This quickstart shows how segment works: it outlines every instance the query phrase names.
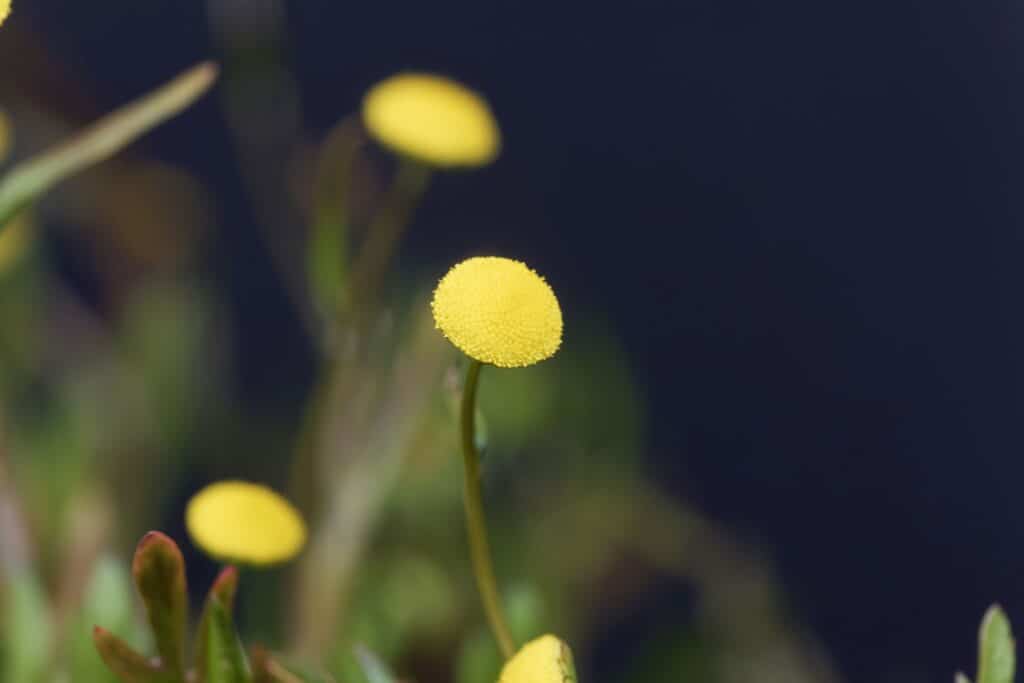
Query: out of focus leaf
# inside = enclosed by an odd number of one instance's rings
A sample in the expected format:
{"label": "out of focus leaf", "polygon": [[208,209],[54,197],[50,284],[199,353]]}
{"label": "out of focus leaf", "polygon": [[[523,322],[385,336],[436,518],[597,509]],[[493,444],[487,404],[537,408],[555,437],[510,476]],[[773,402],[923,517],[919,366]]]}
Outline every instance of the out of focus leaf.
{"label": "out of focus leaf", "polygon": [[502,664],[502,658],[493,636],[489,630],[479,629],[463,641],[456,663],[455,683],[483,683],[497,680]]}
{"label": "out of focus leaf", "polygon": [[286,666],[279,661],[265,648],[258,646],[252,649],[250,653],[250,661],[253,674],[253,683],[335,683],[331,677],[322,673],[314,673],[290,664]]}
{"label": "out of focus leaf", "polygon": [[[549,614],[542,595],[534,585],[520,582],[508,590],[504,598],[506,614],[510,630],[516,643],[521,644],[529,641],[544,633],[549,620]],[[502,666],[503,660],[493,635],[488,628],[482,627],[464,640],[456,662],[456,683],[477,683],[497,680]]]}
{"label": "out of focus leaf", "polygon": [[8,581],[4,592],[3,635],[5,641],[2,681],[37,683],[41,680],[49,660],[52,627],[45,593],[36,576],[26,571],[20,571]]}
{"label": "out of focus leaf", "polygon": [[363,645],[359,644],[354,647],[356,657],[366,678],[369,683],[395,683],[395,678],[388,668],[373,652]]}
{"label": "out of focus leaf", "polygon": [[253,683],[278,683],[272,672],[273,662],[270,652],[265,647],[257,645],[250,649],[249,656],[249,660],[252,672],[252,679]]}
{"label": "out of focus leaf", "polygon": [[236,632],[231,617],[224,604],[214,594],[208,602],[208,616],[205,633],[206,647],[206,661],[201,680],[205,683],[251,683],[252,677],[247,658]]}
{"label": "out of focus leaf", "polygon": [[201,681],[208,668],[208,664],[210,640],[209,633],[214,606],[217,602],[224,610],[230,618],[233,610],[237,592],[239,576],[238,571],[235,567],[226,567],[219,575],[210,589],[200,620],[197,634],[195,667]]}
{"label": "out of focus leaf", "polygon": [[533,584],[519,583],[509,590],[505,596],[506,615],[513,638],[519,643],[525,643],[543,634],[550,621],[543,597],[538,589]]}
{"label": "out of focus leaf", "polygon": [[93,630],[93,638],[96,649],[105,664],[123,683],[177,683],[178,679],[155,667],[153,663],[137,652],[121,639],[97,625]]}
{"label": "out of focus leaf", "polygon": [[133,608],[131,589],[131,578],[119,562],[108,556],[103,556],[97,562],[84,594],[78,617],[70,622],[71,633],[67,636],[70,646],[69,669],[72,680],[93,683],[112,683],[119,680],[99,655],[95,643],[95,637],[90,637],[93,627],[100,624],[116,633],[127,635],[129,644],[138,645],[138,626]]}
{"label": "out of focus leaf", "polygon": [[147,534],[138,545],[133,563],[133,574],[137,588],[144,602],[163,670],[182,678],[184,672],[184,649],[187,614],[187,602],[184,563],[180,550],[172,540],[163,534],[155,531]]}
{"label": "out of focus leaf", "polygon": [[108,158],[148,131],[184,110],[208,89],[216,79],[217,68],[213,63],[207,62],[191,69],[152,93],[108,115],[63,144],[47,152],[18,164],[0,181],[0,230],[17,213],[59,182],[85,168]]}
{"label": "out of focus leaf", "polygon": [[997,605],[992,605],[984,616],[979,633],[979,658],[977,678],[978,683],[1012,683],[1015,667],[1015,646],[1009,621],[1001,608]]}

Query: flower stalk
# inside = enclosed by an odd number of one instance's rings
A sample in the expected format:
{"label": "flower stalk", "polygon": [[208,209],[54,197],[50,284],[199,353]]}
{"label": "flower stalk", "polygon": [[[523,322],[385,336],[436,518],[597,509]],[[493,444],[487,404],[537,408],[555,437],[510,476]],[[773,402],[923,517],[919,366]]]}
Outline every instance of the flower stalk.
{"label": "flower stalk", "polygon": [[461,406],[461,433],[464,462],[464,502],[472,565],[485,613],[505,660],[511,658],[516,649],[503,611],[492,562],[481,495],[479,454],[476,446],[475,433],[476,395],[482,363],[472,359],[467,371]]}

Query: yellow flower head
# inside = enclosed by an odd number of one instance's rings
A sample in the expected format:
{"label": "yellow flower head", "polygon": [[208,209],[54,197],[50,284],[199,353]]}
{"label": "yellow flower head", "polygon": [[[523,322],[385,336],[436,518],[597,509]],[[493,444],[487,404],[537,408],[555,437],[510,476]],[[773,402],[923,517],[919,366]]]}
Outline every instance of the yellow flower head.
{"label": "yellow flower head", "polygon": [[502,257],[474,257],[455,265],[441,280],[434,293],[432,309],[437,328],[458,348],[475,360],[506,368],[529,366],[552,356],[561,344],[563,322],[558,300],[546,281],[523,263]]}
{"label": "yellow flower head", "polygon": [[363,98],[363,120],[368,130],[378,141],[399,153],[438,167],[473,167],[488,164],[497,157],[501,144],[498,126],[486,102],[481,96],[452,80],[436,75],[416,73],[404,73],[389,78],[373,86]]}
{"label": "yellow flower head", "polygon": [[499,683],[576,683],[577,679],[569,646],[553,635],[544,635],[524,645],[515,656],[506,663],[500,675]]}
{"label": "yellow flower head", "polygon": [[193,541],[211,556],[229,561],[255,565],[268,565],[288,561],[301,550],[306,540],[306,529],[300,514],[289,502],[269,488],[261,485],[239,481],[224,481],[210,485],[197,494],[189,501],[186,512],[186,524]]}
{"label": "yellow flower head", "polygon": [[10,13],[11,9],[11,0],[0,0],[0,25],[2,25],[7,18]]}

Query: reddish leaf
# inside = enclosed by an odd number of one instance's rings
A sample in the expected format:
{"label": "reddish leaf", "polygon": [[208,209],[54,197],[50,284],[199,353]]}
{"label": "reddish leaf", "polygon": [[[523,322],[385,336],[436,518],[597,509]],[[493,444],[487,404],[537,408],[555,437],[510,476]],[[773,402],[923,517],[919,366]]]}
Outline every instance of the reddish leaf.
{"label": "reddish leaf", "polygon": [[133,572],[135,583],[145,605],[163,670],[179,679],[183,678],[185,633],[187,617],[187,603],[184,561],[178,546],[163,533],[151,531],[138,544],[133,564]]}
{"label": "reddish leaf", "polygon": [[126,683],[153,683],[159,680],[159,671],[142,655],[137,652],[122,640],[103,628],[96,626],[93,631],[93,639],[98,653],[111,671]]}

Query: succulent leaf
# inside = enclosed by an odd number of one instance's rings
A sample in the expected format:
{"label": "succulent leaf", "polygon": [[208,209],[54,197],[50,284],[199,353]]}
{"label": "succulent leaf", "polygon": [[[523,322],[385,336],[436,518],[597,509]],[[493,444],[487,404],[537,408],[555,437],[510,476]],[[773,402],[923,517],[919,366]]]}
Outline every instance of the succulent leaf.
{"label": "succulent leaf", "polygon": [[97,625],[93,631],[93,638],[96,648],[107,667],[124,683],[173,683],[178,680],[156,666],[156,662],[149,660],[137,652],[121,639]]}
{"label": "succulent leaf", "polygon": [[1015,669],[1015,646],[1009,621],[1002,609],[997,605],[993,605],[985,614],[979,631],[979,658],[977,678],[978,683],[1012,683]]}
{"label": "succulent leaf", "polygon": [[226,608],[217,596],[213,594],[208,603],[209,617],[206,622],[206,629],[203,637],[206,642],[205,667],[201,675],[203,683],[252,683],[252,675],[247,657],[237,635],[231,617]]}
{"label": "succulent leaf", "polygon": [[160,658],[160,668],[181,680],[184,676],[185,633],[187,618],[187,600],[184,561],[178,546],[166,535],[153,531],[144,536],[138,545],[133,563],[133,573],[136,586],[144,603]]}
{"label": "succulent leaf", "polygon": [[233,613],[234,605],[238,587],[239,574],[237,568],[230,566],[223,569],[211,587],[200,620],[196,637],[195,658],[195,668],[200,683],[204,681],[208,669],[209,651],[210,642],[208,634],[210,629],[214,602],[218,602],[229,616]]}

